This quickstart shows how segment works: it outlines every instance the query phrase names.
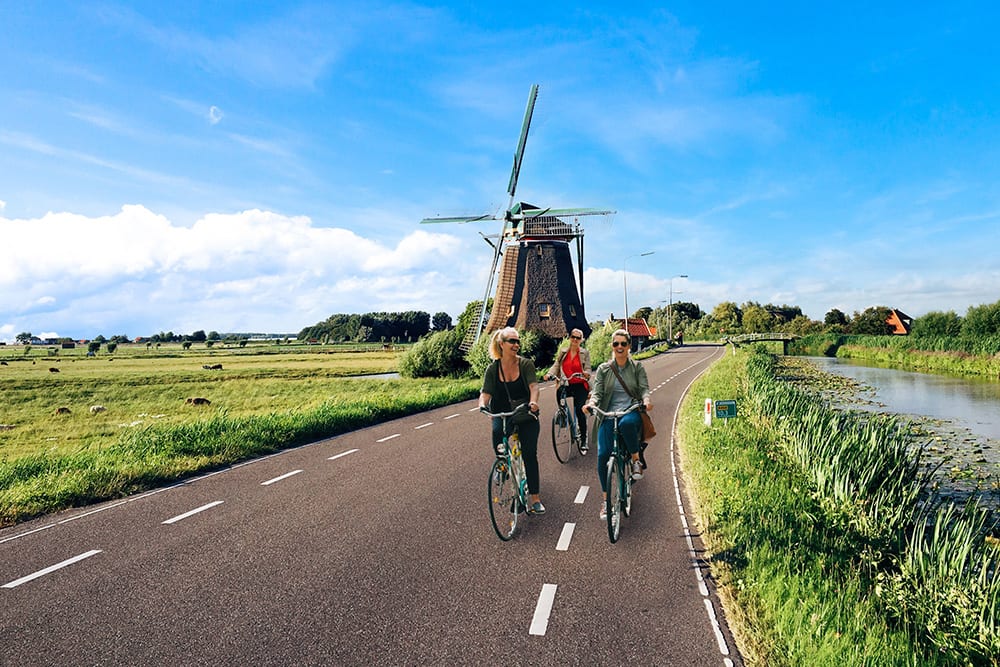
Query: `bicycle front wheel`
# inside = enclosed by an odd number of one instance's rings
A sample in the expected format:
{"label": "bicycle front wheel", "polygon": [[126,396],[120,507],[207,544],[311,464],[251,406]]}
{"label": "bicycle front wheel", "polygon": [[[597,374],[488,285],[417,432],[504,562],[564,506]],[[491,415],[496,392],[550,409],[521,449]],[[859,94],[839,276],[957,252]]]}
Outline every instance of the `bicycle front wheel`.
{"label": "bicycle front wheel", "polygon": [[519,514],[519,491],[517,487],[517,482],[506,459],[497,458],[494,463],[490,472],[488,483],[488,495],[490,517],[494,530],[500,539],[506,541],[511,539],[516,531]]}
{"label": "bicycle front wheel", "polygon": [[561,408],[553,415],[552,422],[552,442],[556,457],[562,463],[567,463],[569,459],[573,446],[569,415],[567,410]]}
{"label": "bicycle front wheel", "polygon": [[610,543],[616,543],[619,537],[623,510],[622,497],[623,482],[621,462],[618,456],[612,455],[608,463],[606,477],[606,487],[607,491],[606,498],[607,527]]}

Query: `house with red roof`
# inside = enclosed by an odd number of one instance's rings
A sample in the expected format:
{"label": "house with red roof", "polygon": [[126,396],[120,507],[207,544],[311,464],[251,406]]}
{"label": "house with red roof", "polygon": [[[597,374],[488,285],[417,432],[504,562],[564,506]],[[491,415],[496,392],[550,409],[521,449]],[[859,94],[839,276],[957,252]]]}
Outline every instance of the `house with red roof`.
{"label": "house with red roof", "polygon": [[614,323],[617,328],[625,329],[629,334],[632,340],[631,350],[636,352],[644,348],[648,341],[654,337],[654,333],[644,318],[627,318],[627,323],[623,323],[621,318],[615,319],[612,314],[608,320]]}

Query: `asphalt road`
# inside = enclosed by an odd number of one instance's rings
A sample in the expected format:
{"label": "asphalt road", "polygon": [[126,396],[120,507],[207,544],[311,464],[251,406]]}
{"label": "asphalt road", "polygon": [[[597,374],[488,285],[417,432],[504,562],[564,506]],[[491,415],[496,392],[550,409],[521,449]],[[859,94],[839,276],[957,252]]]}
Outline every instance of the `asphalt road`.
{"label": "asphalt road", "polygon": [[691,382],[725,351],[715,346],[686,346],[644,362],[653,389],[653,418],[659,434],[647,452],[649,471],[635,487],[632,517],[625,519],[619,543],[611,545],[598,515],[601,497],[594,453],[558,464],[547,429],[555,405],[553,383],[543,384],[540,459],[545,516],[527,518],[514,540],[502,543],[491,530],[486,503],[487,476],[491,460],[488,422],[471,401],[404,418],[274,455],[128,499],[64,512],[0,531],[0,665],[472,665],[742,665],[703,563],[698,535],[683,522],[687,504],[671,439],[676,408]]}

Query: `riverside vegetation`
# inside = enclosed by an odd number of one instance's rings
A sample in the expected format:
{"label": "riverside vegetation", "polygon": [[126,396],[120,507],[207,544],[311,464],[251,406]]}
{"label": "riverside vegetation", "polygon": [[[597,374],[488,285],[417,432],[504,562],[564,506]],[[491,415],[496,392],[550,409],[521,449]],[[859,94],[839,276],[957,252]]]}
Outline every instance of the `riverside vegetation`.
{"label": "riverside vegetation", "polygon": [[[242,348],[186,349],[169,343],[153,349],[122,345],[111,355],[88,357],[80,350],[0,348],[0,461],[0,528],[49,512],[119,497],[160,486],[192,474],[377,423],[385,420],[470,398],[478,392],[478,382],[467,378],[366,379],[362,376],[396,370],[401,352],[383,351],[379,345],[328,346],[252,344]],[[195,405],[191,398],[206,398],[211,403]],[[106,409],[91,413],[96,404]]]}
{"label": "riverside vegetation", "polygon": [[[869,413],[855,414],[830,408],[818,393],[786,381],[780,359],[760,345],[728,355],[693,385],[678,425],[681,453],[716,578],[721,582],[725,604],[749,665],[994,665],[1000,653],[1000,558],[993,512],[974,498],[959,506],[935,494],[937,467],[924,458],[924,447],[896,417]],[[739,418],[705,428],[701,402],[705,397],[738,399]]]}

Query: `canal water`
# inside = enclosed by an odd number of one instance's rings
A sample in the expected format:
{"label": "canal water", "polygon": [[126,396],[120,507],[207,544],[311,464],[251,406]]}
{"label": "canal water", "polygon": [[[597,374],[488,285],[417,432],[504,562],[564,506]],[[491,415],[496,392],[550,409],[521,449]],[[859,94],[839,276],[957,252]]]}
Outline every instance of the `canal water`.
{"label": "canal water", "polygon": [[976,378],[922,373],[870,366],[848,359],[818,357],[809,359],[822,370],[851,378],[871,388],[873,398],[881,410],[908,415],[920,415],[951,422],[983,438],[1000,440],[1000,382]]}
{"label": "canal water", "polygon": [[812,357],[808,360],[824,371],[853,379],[865,388],[860,400],[848,407],[898,414],[922,425],[932,436],[927,453],[929,461],[944,460],[943,471],[950,481],[945,484],[958,492],[977,487],[992,493],[996,502],[1000,503],[1000,382],[970,377],[922,373],[868,365],[856,360],[819,357]]}

